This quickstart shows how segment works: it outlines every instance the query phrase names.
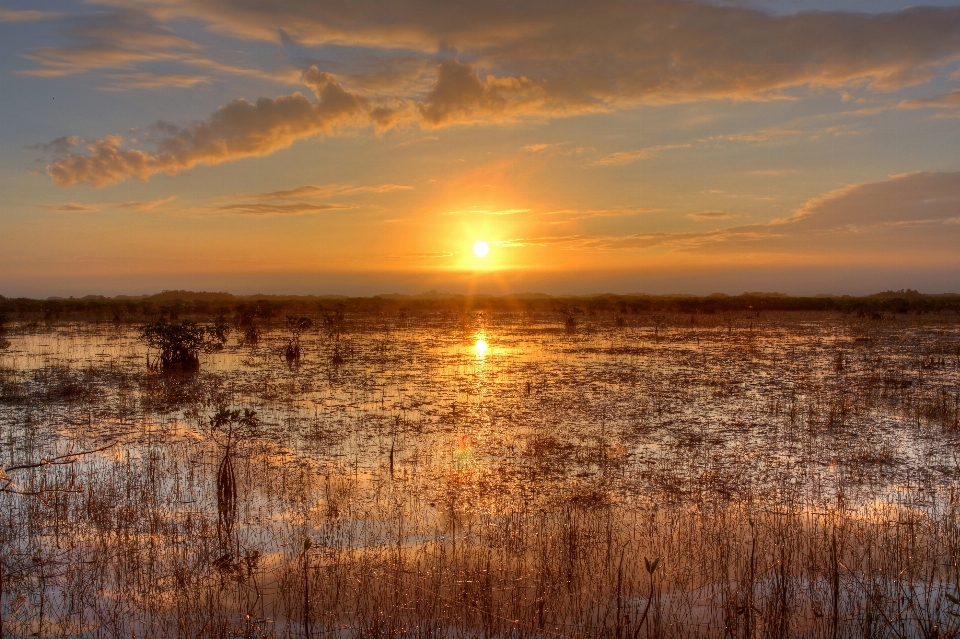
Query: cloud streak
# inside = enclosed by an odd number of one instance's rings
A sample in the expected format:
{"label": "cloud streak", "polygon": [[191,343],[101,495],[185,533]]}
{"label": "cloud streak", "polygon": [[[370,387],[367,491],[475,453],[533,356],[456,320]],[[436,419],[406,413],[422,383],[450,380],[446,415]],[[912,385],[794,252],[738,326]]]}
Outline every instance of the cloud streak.
{"label": "cloud streak", "polygon": [[320,203],[292,202],[290,203],[235,203],[221,206],[214,209],[221,214],[257,216],[266,217],[312,214],[329,211],[352,209],[357,207],[350,205]]}
{"label": "cloud streak", "polygon": [[701,138],[692,142],[658,145],[634,150],[617,152],[600,158],[589,164],[593,166],[622,166],[641,160],[653,158],[663,152],[680,149],[701,148],[721,145],[725,143],[763,143],[786,137],[799,135],[804,132],[795,129],[769,128],[755,131],[721,135]]}

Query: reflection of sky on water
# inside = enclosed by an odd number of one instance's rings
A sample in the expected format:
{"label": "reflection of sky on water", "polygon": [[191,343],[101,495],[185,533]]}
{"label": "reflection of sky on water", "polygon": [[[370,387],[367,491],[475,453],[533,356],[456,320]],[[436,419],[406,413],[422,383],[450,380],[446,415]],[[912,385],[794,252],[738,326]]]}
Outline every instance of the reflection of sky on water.
{"label": "reflection of sky on water", "polygon": [[[858,332],[844,319],[751,319],[731,331],[726,319],[654,327],[648,317],[620,329],[601,318],[584,320],[575,336],[566,335],[560,322],[493,314],[469,327],[451,319],[412,320],[400,325],[349,325],[341,343],[347,359],[341,367],[330,366],[331,343],[319,332],[304,336],[302,364],[289,369],[280,355],[287,333],[267,327],[257,347],[239,346],[234,335],[223,351],[202,356],[202,372],[173,381],[145,372],[145,349],[136,341],[136,327],[71,324],[11,329],[11,349],[0,353],[0,380],[38,394],[33,422],[60,436],[116,432],[142,437],[149,424],[175,422],[202,435],[205,402],[220,401],[258,411],[266,439],[312,467],[366,474],[376,483],[386,469],[393,444],[396,479],[423,481],[463,461],[462,437],[468,437],[471,464],[502,476],[505,490],[535,477],[538,486],[561,490],[572,481],[602,481],[625,494],[643,495],[653,475],[682,493],[710,479],[710,489],[737,491],[739,486],[782,486],[787,479],[818,492],[825,501],[854,458],[870,460],[893,454],[896,464],[860,464],[866,502],[920,466],[955,467],[938,429],[923,428],[886,403],[862,416],[857,428],[809,425],[810,419],[825,421],[828,398],[815,395],[845,385],[836,372],[837,348],[844,349],[844,379],[856,381],[862,367],[880,357],[883,368],[916,376],[915,354],[933,349],[955,354],[960,337],[954,324],[871,325],[878,332],[870,342],[857,341]],[[940,383],[954,388],[960,378],[955,366],[926,371],[922,391]],[[21,408],[0,402],[0,429],[13,434],[25,423]],[[95,396],[60,400],[54,390],[72,383],[93,385]],[[7,446],[4,459],[17,457]]]}

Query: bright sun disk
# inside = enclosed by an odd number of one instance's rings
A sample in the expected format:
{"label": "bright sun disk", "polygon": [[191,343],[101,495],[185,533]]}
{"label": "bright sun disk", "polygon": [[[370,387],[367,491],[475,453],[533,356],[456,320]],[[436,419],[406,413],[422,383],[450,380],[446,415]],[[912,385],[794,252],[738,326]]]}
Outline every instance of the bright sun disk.
{"label": "bright sun disk", "polygon": [[489,252],[489,246],[486,242],[482,241],[477,241],[473,247],[473,251],[476,256],[480,258],[486,257]]}

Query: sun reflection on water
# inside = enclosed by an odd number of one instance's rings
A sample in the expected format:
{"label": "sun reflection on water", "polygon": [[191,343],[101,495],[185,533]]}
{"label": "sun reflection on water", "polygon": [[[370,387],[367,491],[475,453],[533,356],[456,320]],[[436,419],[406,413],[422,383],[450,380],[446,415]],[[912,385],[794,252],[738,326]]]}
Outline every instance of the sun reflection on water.
{"label": "sun reflection on water", "polygon": [[486,340],[480,337],[476,340],[474,348],[478,359],[482,359],[485,357],[488,347]]}

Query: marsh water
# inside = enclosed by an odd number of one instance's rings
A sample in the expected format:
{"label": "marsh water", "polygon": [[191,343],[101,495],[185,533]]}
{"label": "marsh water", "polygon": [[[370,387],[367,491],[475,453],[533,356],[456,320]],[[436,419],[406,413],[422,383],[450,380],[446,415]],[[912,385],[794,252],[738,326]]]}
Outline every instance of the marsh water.
{"label": "marsh water", "polygon": [[[14,323],[0,357],[0,460],[6,466],[37,465],[7,473],[0,499],[3,636],[624,637],[651,636],[956,636],[960,629],[958,489],[960,477],[960,320],[954,316],[889,315],[881,319],[822,313],[564,315],[481,312],[347,315],[335,332],[319,326],[302,336],[300,359],[283,357],[290,334],[279,324],[262,323],[256,341],[234,332],[224,349],[203,355],[198,373],[165,374],[154,367],[135,325],[86,322]],[[229,433],[214,419],[219,409],[255,411],[255,419]],[[232,501],[224,502],[223,460],[235,471]]]}

